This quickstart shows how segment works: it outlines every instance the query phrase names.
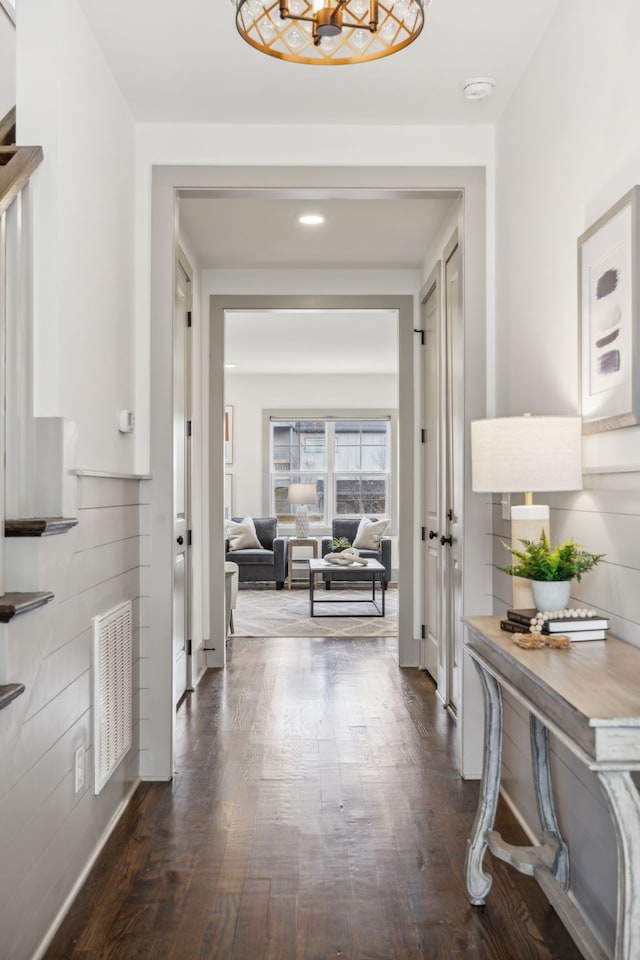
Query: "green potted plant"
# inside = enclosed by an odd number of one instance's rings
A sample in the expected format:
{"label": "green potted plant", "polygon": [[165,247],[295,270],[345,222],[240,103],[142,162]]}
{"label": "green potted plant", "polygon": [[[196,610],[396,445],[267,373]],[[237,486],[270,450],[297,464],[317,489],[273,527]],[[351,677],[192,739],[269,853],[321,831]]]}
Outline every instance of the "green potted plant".
{"label": "green potted plant", "polygon": [[521,540],[522,548],[509,546],[503,542],[503,546],[514,556],[517,562],[499,569],[510,575],[531,580],[533,597],[537,609],[541,611],[552,611],[566,609],[570,593],[570,582],[575,579],[579,582],[583,574],[589,571],[603,559],[604,554],[594,554],[584,550],[570,538],[561,545],[551,548],[546,534],[542,531],[539,541]]}
{"label": "green potted plant", "polygon": [[335,537],[331,540],[331,544],[330,544],[332,552],[340,552],[351,547],[350,540],[346,537]]}

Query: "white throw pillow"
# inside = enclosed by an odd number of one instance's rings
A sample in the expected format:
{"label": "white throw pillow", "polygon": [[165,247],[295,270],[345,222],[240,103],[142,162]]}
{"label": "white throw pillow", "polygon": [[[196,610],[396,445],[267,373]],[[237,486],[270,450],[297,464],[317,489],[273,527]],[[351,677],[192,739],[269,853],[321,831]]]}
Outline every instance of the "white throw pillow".
{"label": "white throw pillow", "polygon": [[373,521],[368,518],[362,518],[359,525],[353,545],[353,547],[360,549],[375,550],[379,550],[381,539],[390,523],[390,519],[382,519]]}
{"label": "white throw pillow", "polygon": [[252,517],[248,517],[239,522],[231,521],[226,521],[225,528],[226,535],[229,541],[229,551],[233,551],[247,549],[262,549],[262,546],[257,536],[254,523]]}

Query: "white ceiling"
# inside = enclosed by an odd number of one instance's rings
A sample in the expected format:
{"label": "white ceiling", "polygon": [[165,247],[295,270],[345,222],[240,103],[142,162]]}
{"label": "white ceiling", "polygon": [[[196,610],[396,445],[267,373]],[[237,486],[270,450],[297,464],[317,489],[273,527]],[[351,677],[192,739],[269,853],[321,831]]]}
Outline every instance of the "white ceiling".
{"label": "white ceiling", "polygon": [[289,311],[231,312],[227,314],[225,326],[225,361],[236,363],[236,368],[227,371],[228,377],[243,374],[393,374],[397,373],[397,317],[394,311]]}
{"label": "white ceiling", "polygon": [[[422,35],[405,51],[372,63],[324,68],[283,62],[256,52],[237,35],[233,3],[225,0],[79,0],[136,122],[252,124],[454,124],[495,123],[561,0],[431,0]],[[303,232],[295,220],[299,205],[293,200],[181,200],[181,225],[202,267],[292,268],[313,267],[419,268],[433,236],[449,211],[452,200],[323,201],[327,222],[319,230]],[[381,317],[307,317],[250,315],[230,329],[228,358],[238,363],[237,371],[248,370],[259,361],[264,372],[334,370],[349,357],[349,369],[383,370],[396,351],[386,340],[393,325]],[[485,102],[467,102],[461,88],[467,77],[489,75],[497,79],[493,97]]]}
{"label": "white ceiling", "polygon": [[[421,268],[432,239],[456,201],[450,199],[360,200],[337,200],[305,201],[282,199],[249,198],[245,199],[180,199],[180,226],[188,238],[201,266],[207,268]],[[324,224],[311,227],[297,223],[298,215],[311,212],[323,214],[326,219]]]}
{"label": "white ceiling", "polygon": [[[80,0],[136,121],[154,122],[326,124],[466,124],[494,122],[504,107],[558,5],[560,0],[433,0],[426,12],[424,31],[414,43],[398,54],[366,64],[324,67],[286,63],[260,53],[249,46],[236,32],[234,6],[226,0]],[[496,78],[495,94],[488,102],[468,102],[462,94],[462,83],[469,77],[487,75]]]}
{"label": "white ceiling", "polygon": [[[180,228],[203,268],[359,269],[414,269],[417,273],[416,286],[430,242],[458,202],[454,199],[323,200],[312,202],[257,197],[252,199],[180,199]],[[265,311],[251,314],[235,312],[229,315],[225,331],[225,359],[237,366],[227,374],[337,373],[397,373],[397,315],[378,311],[374,313],[340,312],[310,313]],[[296,217],[303,212],[317,212],[327,217],[324,224],[312,227],[299,225]]]}

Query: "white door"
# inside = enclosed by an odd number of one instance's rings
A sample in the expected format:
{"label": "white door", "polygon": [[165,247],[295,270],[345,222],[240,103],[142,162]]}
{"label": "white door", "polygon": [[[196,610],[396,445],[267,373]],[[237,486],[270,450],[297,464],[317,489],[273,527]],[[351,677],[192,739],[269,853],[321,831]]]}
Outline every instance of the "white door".
{"label": "white door", "polygon": [[174,524],[173,607],[174,681],[173,685],[174,703],[179,701],[188,687],[190,666],[189,633],[189,542],[190,532],[189,513],[189,446],[190,440],[189,417],[190,349],[189,327],[191,306],[191,290],[188,265],[179,254],[175,264],[174,331],[174,407],[173,414]]}
{"label": "white door", "polygon": [[422,563],[423,577],[422,600],[422,629],[420,666],[428,671],[437,683],[441,683],[441,677],[444,667],[444,659],[441,653],[442,617],[444,613],[441,556],[443,548],[440,543],[442,523],[442,486],[440,474],[442,466],[440,447],[443,432],[441,428],[442,408],[441,347],[440,272],[441,266],[439,262],[428,285],[428,291],[423,303],[424,346],[422,350],[422,387],[424,432],[423,441],[423,516]]}
{"label": "white door", "polygon": [[446,690],[445,701],[453,713],[457,712],[460,687],[460,665],[462,654],[463,630],[461,621],[462,613],[462,529],[464,424],[463,389],[459,360],[463,355],[463,318],[461,264],[460,249],[456,241],[445,261],[444,291],[445,295],[446,410],[445,419],[446,441],[444,491],[445,489],[443,550],[442,559],[444,583],[446,661]]}

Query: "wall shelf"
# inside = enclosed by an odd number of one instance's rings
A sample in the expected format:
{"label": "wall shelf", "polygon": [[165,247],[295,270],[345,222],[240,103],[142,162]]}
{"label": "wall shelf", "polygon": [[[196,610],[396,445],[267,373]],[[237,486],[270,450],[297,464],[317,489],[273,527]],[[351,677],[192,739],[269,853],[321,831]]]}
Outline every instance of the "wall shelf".
{"label": "wall shelf", "polygon": [[25,692],[25,688],[24,684],[12,683],[13,684],[0,685],[0,711],[6,707],[19,696]]}
{"label": "wall shelf", "polygon": [[29,518],[5,519],[5,537],[36,537],[56,535],[66,533],[78,523],[78,518]]}
{"label": "wall shelf", "polygon": [[44,606],[54,598],[54,594],[48,590],[41,592],[11,592],[0,595],[0,623],[8,623],[16,617]]}

